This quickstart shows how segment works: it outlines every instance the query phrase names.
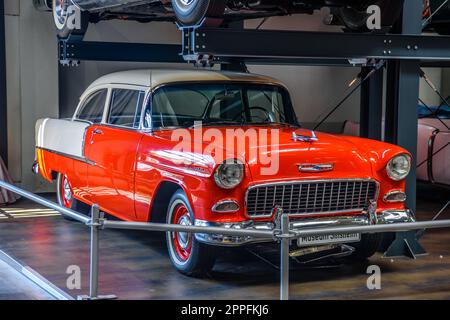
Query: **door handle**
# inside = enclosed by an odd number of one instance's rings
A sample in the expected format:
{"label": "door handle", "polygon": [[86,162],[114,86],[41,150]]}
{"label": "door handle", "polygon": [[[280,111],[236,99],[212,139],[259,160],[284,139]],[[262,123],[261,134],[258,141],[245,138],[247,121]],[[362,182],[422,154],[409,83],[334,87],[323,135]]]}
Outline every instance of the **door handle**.
{"label": "door handle", "polygon": [[103,131],[100,129],[95,129],[93,132],[94,135],[99,135],[103,134]]}

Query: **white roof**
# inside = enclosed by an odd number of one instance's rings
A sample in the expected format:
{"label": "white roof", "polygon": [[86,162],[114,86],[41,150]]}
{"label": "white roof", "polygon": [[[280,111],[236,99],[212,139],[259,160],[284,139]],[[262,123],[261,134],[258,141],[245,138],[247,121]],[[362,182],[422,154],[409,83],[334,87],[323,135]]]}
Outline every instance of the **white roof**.
{"label": "white roof", "polygon": [[225,72],[209,70],[184,70],[162,69],[144,70],[134,70],[118,72],[103,76],[98,79],[89,86],[88,90],[101,85],[118,84],[125,84],[143,86],[153,88],[163,84],[178,82],[207,81],[242,81],[277,84],[284,85],[279,81],[270,77],[247,73]]}

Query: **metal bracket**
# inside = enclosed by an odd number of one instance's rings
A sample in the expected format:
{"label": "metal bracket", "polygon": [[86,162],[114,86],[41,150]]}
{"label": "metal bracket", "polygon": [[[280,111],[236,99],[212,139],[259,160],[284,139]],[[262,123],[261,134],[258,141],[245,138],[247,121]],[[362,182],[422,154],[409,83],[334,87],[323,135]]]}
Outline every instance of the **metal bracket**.
{"label": "metal bracket", "polygon": [[408,231],[406,232],[397,232],[395,235],[395,239],[386,251],[383,256],[383,258],[406,257],[413,259],[417,259],[417,257],[427,255],[427,253],[423,247],[419,244],[417,236],[415,231]]}

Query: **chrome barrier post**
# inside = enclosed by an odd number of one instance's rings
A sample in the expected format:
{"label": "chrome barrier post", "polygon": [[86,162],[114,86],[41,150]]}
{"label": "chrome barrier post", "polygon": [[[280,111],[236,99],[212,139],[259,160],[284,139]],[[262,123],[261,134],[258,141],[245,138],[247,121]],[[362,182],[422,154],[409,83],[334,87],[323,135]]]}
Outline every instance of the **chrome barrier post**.
{"label": "chrome barrier post", "polygon": [[98,293],[98,283],[99,261],[99,237],[100,217],[100,213],[98,205],[93,205],[91,208],[91,228],[90,257],[90,294],[89,292],[90,299],[97,299]]}
{"label": "chrome barrier post", "polygon": [[115,295],[101,296],[98,295],[98,289],[99,267],[99,232],[102,227],[103,223],[103,217],[100,212],[98,204],[91,207],[91,219],[88,224],[90,227],[90,262],[89,285],[89,296],[83,296],[79,297],[79,300],[105,300],[114,299],[118,298]]}
{"label": "chrome barrier post", "polygon": [[280,262],[280,300],[289,300],[289,250],[291,239],[291,235],[289,230],[290,226],[289,214],[284,214],[282,208],[277,208],[277,216],[280,222],[279,225],[281,233],[279,233],[277,237],[281,239]]}

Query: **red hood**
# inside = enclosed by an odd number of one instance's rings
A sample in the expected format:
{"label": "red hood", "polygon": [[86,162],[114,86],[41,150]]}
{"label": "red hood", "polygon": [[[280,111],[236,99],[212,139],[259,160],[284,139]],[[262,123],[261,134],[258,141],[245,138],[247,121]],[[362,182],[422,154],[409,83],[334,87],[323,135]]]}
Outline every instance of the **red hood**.
{"label": "red hood", "polygon": [[[216,144],[215,155],[222,153],[218,159],[238,158],[247,164],[253,181],[259,181],[293,179],[368,178],[373,176],[370,156],[362,147],[344,137],[322,133],[316,133],[318,141],[310,142],[294,141],[293,136],[294,131],[299,135],[311,136],[311,131],[303,129],[297,129],[284,126],[220,127],[206,127],[199,129],[195,129],[184,130],[190,135],[194,152],[209,150],[208,154],[211,150],[209,139],[214,141],[209,135],[221,134],[225,138],[228,129],[243,130],[234,135],[228,131],[228,137],[225,142],[220,141]],[[299,164],[330,164],[335,165],[333,171],[308,173],[299,171]],[[162,131],[155,134],[161,138],[171,140],[174,131]],[[240,143],[245,147],[233,150],[225,143],[233,140],[235,146]],[[212,168],[219,163],[211,163]]]}

